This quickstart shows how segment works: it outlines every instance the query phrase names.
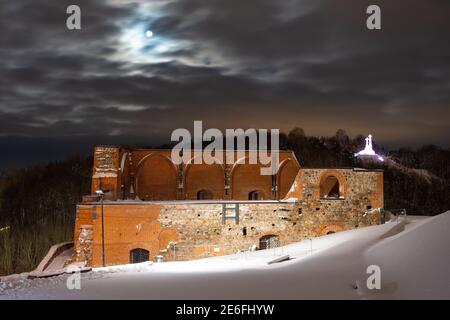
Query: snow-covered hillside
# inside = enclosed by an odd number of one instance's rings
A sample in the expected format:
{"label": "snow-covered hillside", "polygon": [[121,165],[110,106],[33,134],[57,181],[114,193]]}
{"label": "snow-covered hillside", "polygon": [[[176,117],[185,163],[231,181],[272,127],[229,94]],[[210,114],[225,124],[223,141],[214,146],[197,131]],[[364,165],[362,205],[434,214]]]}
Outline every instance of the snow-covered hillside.
{"label": "snow-covered hillside", "polygon": [[[374,299],[439,298],[450,299],[450,211],[434,217],[409,217],[382,225],[362,228],[304,241],[279,248],[185,262],[146,263],[95,269],[90,272],[81,274],[81,289],[68,290],[66,285],[67,275],[43,279],[21,279],[0,283],[0,299],[194,299]],[[366,272],[368,265],[378,265],[381,269],[381,289],[369,290],[365,283],[369,276]],[[268,264],[274,257],[290,254],[291,259],[280,263]]]}

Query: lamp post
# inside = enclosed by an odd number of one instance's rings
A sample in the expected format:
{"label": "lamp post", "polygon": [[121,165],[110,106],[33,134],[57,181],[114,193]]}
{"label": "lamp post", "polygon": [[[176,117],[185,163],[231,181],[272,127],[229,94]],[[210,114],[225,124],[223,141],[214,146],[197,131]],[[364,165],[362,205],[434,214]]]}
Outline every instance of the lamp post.
{"label": "lamp post", "polygon": [[101,223],[102,229],[101,227],[102,235],[102,264],[104,268],[106,266],[105,259],[105,252],[104,233],[104,206],[103,204],[104,200],[104,196],[105,192],[108,192],[105,190],[98,190],[97,189],[96,194],[100,196],[101,204]]}

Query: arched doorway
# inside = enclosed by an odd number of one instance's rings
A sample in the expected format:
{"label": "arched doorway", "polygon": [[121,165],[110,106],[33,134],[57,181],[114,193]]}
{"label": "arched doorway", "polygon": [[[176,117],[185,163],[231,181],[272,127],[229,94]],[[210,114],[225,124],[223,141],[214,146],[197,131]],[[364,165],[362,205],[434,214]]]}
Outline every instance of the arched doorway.
{"label": "arched doorway", "polygon": [[259,239],[259,249],[262,250],[266,249],[275,248],[279,246],[279,237],[276,235],[265,235]]}
{"label": "arched doorway", "polygon": [[138,263],[142,262],[149,261],[149,251],[145,249],[141,248],[136,248],[130,251],[130,263]]}
{"label": "arched doorway", "polygon": [[256,191],[251,191],[249,194],[248,200],[263,200],[264,198],[263,193],[261,191],[255,190]]}
{"label": "arched doorway", "polygon": [[213,198],[213,194],[210,190],[204,189],[197,192],[197,200],[212,200]]}
{"label": "arched doorway", "polygon": [[328,199],[326,198],[333,199],[339,199],[341,195],[340,192],[340,184],[338,178],[335,176],[332,175],[324,177],[320,183],[320,197],[323,198]]}

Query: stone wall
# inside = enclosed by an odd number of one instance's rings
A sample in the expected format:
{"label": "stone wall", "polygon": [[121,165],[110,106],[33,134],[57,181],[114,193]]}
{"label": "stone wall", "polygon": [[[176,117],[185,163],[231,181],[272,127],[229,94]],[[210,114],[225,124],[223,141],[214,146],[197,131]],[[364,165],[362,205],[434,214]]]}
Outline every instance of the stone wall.
{"label": "stone wall", "polygon": [[[318,235],[364,226],[379,222],[380,216],[376,211],[372,212],[372,209],[382,208],[384,206],[383,191],[383,171],[372,171],[361,169],[301,169],[292,188],[287,197],[293,197],[299,200],[302,212],[316,216],[316,220],[315,224],[311,226]],[[326,178],[330,176],[336,177],[339,182],[339,198],[329,198],[321,197],[320,191],[322,184],[326,183]]]}
{"label": "stone wall", "polygon": [[162,226],[177,229],[179,238],[175,254],[169,247],[166,255],[164,251],[160,254],[165,255],[167,260],[187,260],[213,256],[229,254],[249,250],[253,247],[259,247],[260,238],[267,235],[277,235],[281,244],[285,244],[300,240],[306,234],[297,211],[297,206],[292,203],[281,203],[238,203],[239,209],[238,219],[235,215],[235,210],[226,210],[226,214],[230,217],[223,221],[222,213],[224,205],[230,208],[235,207],[237,203],[213,204],[171,204],[162,206],[159,220]]}
{"label": "stone wall", "polygon": [[[372,171],[353,169],[300,169],[294,182],[284,201],[178,201],[156,202],[130,201],[104,201],[105,253],[107,265],[130,263],[130,250],[141,248],[149,251],[150,260],[155,260],[157,255],[163,256],[164,261],[197,259],[210,256],[225,255],[260,247],[260,240],[268,236],[277,236],[278,245],[284,245],[294,242],[331,233],[380,223],[380,215],[376,209],[383,207],[383,173],[379,171]],[[101,266],[101,205],[97,203],[79,205],[75,231],[77,259],[91,259],[93,266]],[[333,197],[326,197],[320,192],[322,183],[330,176],[335,177],[338,182],[339,194]],[[92,256],[88,257],[86,245],[89,224],[92,228]],[[239,205],[238,220],[235,216],[235,210],[225,210],[230,219],[223,220],[224,206],[231,208]]]}
{"label": "stone wall", "polygon": [[92,265],[93,248],[92,244],[93,244],[93,225],[80,225],[79,233],[77,241],[74,252],[74,260],[77,262],[81,261],[85,261],[88,266]]}

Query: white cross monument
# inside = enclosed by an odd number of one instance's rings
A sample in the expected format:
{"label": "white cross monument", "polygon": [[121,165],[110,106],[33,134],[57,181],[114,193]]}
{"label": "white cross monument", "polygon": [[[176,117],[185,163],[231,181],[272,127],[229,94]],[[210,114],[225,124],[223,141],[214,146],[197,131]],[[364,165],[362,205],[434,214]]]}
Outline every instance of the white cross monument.
{"label": "white cross monument", "polygon": [[377,155],[373,149],[372,140],[372,136],[370,133],[365,139],[366,144],[364,149],[355,154],[355,157],[362,156],[376,156],[380,161],[384,161],[383,157]]}

